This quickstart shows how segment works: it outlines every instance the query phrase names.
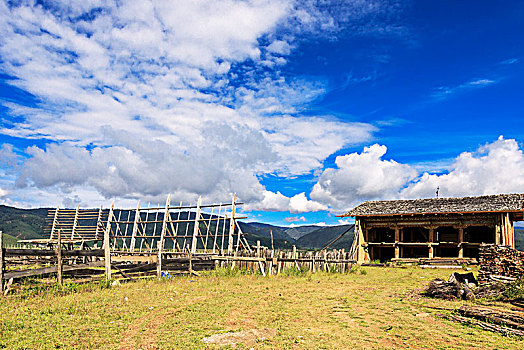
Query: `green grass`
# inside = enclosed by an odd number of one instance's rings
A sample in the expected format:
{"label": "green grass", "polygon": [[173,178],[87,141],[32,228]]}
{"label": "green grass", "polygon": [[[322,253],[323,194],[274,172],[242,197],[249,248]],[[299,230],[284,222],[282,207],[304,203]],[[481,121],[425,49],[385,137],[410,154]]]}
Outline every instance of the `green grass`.
{"label": "green grass", "polygon": [[322,273],[312,274],[291,269],[286,272],[287,276],[267,277],[246,274],[242,271],[221,270],[198,277],[179,277],[161,280],[146,280],[109,288],[105,285],[88,284],[80,287],[71,285],[61,289],[51,285],[30,295],[20,292],[4,299],[0,305],[0,347],[12,349],[32,348],[47,349],[128,349],[148,348],[169,349],[214,349],[220,347],[204,343],[201,339],[215,334],[265,328],[277,331],[274,335],[262,341],[242,343],[232,347],[242,349],[379,349],[402,348],[431,349],[473,348],[492,349],[522,349],[522,341],[440,319],[434,314],[446,312],[427,307],[454,309],[463,303],[458,301],[446,301],[423,298],[417,291],[435,277],[448,278],[451,270],[433,270],[360,267],[347,274]]}

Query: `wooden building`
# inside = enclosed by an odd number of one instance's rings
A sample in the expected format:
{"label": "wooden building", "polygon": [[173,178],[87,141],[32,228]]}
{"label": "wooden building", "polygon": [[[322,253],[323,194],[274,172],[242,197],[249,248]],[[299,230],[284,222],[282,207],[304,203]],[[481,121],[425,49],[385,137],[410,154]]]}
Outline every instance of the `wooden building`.
{"label": "wooden building", "polygon": [[388,260],[422,258],[477,258],[480,244],[487,243],[515,247],[513,221],[524,221],[524,194],[502,194],[474,197],[421,199],[411,200],[367,201],[352,209],[342,216],[355,218],[355,236],[357,247],[357,260],[364,263],[373,260],[387,261]]}

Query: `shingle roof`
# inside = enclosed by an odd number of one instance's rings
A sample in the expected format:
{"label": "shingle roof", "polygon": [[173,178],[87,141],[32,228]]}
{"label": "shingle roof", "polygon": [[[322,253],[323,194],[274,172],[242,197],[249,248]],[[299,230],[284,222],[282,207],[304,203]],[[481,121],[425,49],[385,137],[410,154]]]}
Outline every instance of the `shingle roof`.
{"label": "shingle roof", "polygon": [[524,210],[524,194],[501,194],[499,195],[492,195],[473,197],[447,198],[439,198],[406,200],[368,201],[363,203],[347,212],[344,216],[373,216],[396,215],[419,214],[453,213],[478,212],[496,212],[519,211]]}

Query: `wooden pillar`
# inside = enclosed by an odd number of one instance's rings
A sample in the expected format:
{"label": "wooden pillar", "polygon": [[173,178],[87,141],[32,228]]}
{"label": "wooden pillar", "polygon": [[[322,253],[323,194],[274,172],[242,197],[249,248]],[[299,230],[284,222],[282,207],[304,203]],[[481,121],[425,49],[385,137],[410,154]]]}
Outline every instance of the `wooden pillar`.
{"label": "wooden pillar", "polygon": [[398,259],[400,256],[400,247],[398,243],[399,243],[400,239],[400,231],[399,227],[395,226],[394,228],[395,232],[395,247],[394,258]]}
{"label": "wooden pillar", "polygon": [[435,228],[431,227],[429,229],[429,241],[428,243],[429,247],[429,251],[428,256],[430,259],[434,257],[434,251],[433,244],[432,244],[434,241],[434,229]]}
{"label": "wooden pillar", "polygon": [[495,241],[496,245],[500,245],[502,244],[501,240],[502,232],[502,224],[503,224],[501,219],[502,213],[501,216],[497,216],[496,220],[495,233]]}
{"label": "wooden pillar", "polygon": [[57,260],[57,283],[61,286],[63,281],[62,278],[63,267],[62,264],[62,259],[61,238],[61,232],[60,228],[57,232],[57,246],[56,250]]}
{"label": "wooden pillar", "polygon": [[513,248],[515,248],[514,227],[513,221],[510,218],[510,214],[508,213],[506,214],[508,229],[509,245]]}
{"label": "wooden pillar", "polygon": [[169,213],[170,199],[170,195],[168,195],[166,201],[166,205],[164,214],[162,227],[160,240],[159,240],[158,244],[157,263],[157,277],[159,278],[161,277],[162,263],[162,256],[167,228]]}
{"label": "wooden pillar", "polygon": [[355,219],[355,237],[357,240],[357,261],[358,263],[362,263],[369,262],[369,257],[364,248],[365,241],[364,236],[363,228],[363,224],[360,219]]}
{"label": "wooden pillar", "polygon": [[3,284],[4,278],[4,257],[3,238],[3,233],[4,232],[0,231],[0,294],[3,295],[3,290],[4,282]]}
{"label": "wooden pillar", "polygon": [[113,202],[110,209],[106,228],[104,232],[104,242],[103,246],[104,250],[105,268],[106,281],[111,279],[111,266],[110,243],[110,238],[111,222],[113,215],[114,206],[114,202]]}
{"label": "wooden pillar", "polygon": [[463,246],[464,238],[464,229],[461,225],[458,230],[459,230],[458,240],[459,242],[458,249],[459,249],[458,253],[458,257],[460,258],[464,258],[463,257],[464,244]]}

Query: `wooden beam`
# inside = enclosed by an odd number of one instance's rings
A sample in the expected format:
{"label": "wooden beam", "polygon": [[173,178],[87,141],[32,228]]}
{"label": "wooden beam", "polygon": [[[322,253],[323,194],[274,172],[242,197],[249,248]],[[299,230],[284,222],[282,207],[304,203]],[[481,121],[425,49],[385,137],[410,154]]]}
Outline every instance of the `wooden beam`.
{"label": "wooden beam", "polygon": [[[12,279],[10,278],[16,279],[24,277],[36,276],[44,274],[49,274],[57,272],[57,266],[53,266],[49,267],[36,269],[18,270],[9,271],[5,273],[5,279]],[[85,263],[87,264],[65,265],[63,267],[63,272],[65,273],[71,271],[82,269],[104,266],[105,262],[103,261],[94,261],[96,262]]]}

